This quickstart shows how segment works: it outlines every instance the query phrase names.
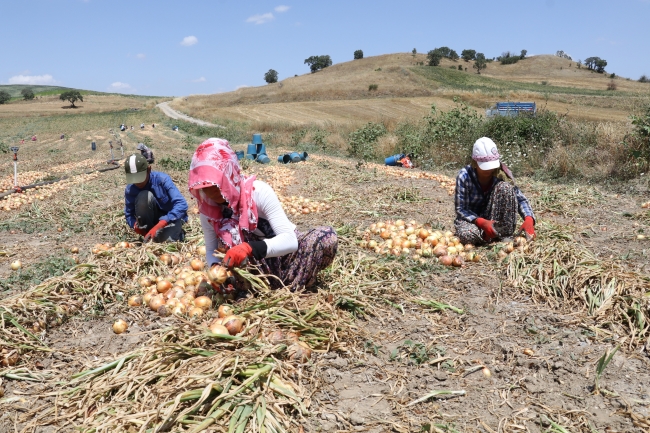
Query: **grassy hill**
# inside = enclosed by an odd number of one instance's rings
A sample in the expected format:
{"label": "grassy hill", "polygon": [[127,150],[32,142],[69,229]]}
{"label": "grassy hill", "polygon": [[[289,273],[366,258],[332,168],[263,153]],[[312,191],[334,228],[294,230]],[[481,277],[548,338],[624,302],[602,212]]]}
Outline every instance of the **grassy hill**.
{"label": "grassy hill", "polygon": [[[511,65],[503,65],[493,61],[479,76],[473,68],[473,62],[443,60],[439,67],[419,66],[420,61],[426,64],[426,54],[413,55],[404,53],[382,55],[336,64],[316,73],[287,78],[278,83],[212,95],[194,96],[174,101],[171,105],[186,113],[206,120],[229,119],[248,121],[283,121],[299,123],[351,120],[365,121],[386,118],[396,119],[421,117],[433,103],[441,107],[449,106],[454,97],[458,97],[475,108],[482,110],[501,100],[531,100],[572,117],[590,120],[622,120],[627,118],[631,109],[642,106],[650,97],[650,85],[619,77],[612,80],[607,74],[599,74],[580,67],[574,62],[551,55],[532,56]],[[617,90],[606,90],[611,81],[615,84]],[[376,90],[369,90],[374,83]]]}

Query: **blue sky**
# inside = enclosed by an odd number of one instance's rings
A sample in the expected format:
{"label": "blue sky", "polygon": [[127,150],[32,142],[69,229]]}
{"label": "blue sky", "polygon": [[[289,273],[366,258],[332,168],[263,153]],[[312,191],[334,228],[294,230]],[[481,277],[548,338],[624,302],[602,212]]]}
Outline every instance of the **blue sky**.
{"label": "blue sky", "polygon": [[418,1],[406,0],[340,1],[184,0],[130,1],[114,0],[6,0],[2,5],[0,83],[48,84],[102,91],[172,96],[230,91],[242,86],[264,85],[263,75],[271,68],[277,70],[281,79],[310,72],[303,60],[312,55],[330,55],[334,63],[352,60],[354,51],[360,49],[368,56],[416,50],[423,52],[446,45],[460,53],[464,49],[474,49],[492,58],[507,50],[518,52],[524,48],[530,54],[552,54],[561,49],[577,60],[596,55],[608,61],[607,71],[637,80],[642,74],[650,75],[650,61],[647,57],[650,40],[650,0],[584,0]]}

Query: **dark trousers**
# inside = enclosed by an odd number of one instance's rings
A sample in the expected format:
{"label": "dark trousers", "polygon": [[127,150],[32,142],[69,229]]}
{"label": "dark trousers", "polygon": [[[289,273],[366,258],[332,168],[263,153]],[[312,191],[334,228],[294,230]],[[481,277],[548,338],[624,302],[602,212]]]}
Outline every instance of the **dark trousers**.
{"label": "dark trousers", "polygon": [[[151,192],[146,190],[140,192],[136,198],[135,203],[135,213],[138,227],[149,230],[155,226],[164,214],[160,207],[156,198]],[[182,229],[183,221],[179,219],[173,221],[169,221],[166,227],[158,231],[156,235],[153,239],[154,242],[179,241],[183,241],[185,237],[185,233]]]}

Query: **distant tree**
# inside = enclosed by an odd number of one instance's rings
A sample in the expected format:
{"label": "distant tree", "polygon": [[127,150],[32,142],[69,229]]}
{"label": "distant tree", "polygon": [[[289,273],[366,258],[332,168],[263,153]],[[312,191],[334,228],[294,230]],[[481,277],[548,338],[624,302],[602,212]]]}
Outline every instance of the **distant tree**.
{"label": "distant tree", "polygon": [[584,62],[588,69],[591,70],[595,71],[599,73],[603,73],[607,64],[607,61],[598,57],[589,57]]}
{"label": "distant tree", "polygon": [[35,96],[31,88],[25,88],[21,90],[21,95],[22,95],[24,100],[33,100]]}
{"label": "distant tree", "polygon": [[525,50],[521,50],[520,57],[520,59],[525,59],[527,52],[527,50],[523,49]]}
{"label": "distant tree", "polygon": [[363,59],[363,51],[361,50],[358,50],[354,51],[354,59]]}
{"label": "distant tree", "polygon": [[456,51],[452,49],[453,50],[450,50],[448,58],[455,61],[459,59],[459,56]]}
{"label": "distant tree", "polygon": [[559,50],[556,52],[556,56],[570,60],[572,60],[572,57],[568,54],[563,51],[563,50]]}
{"label": "distant tree", "polygon": [[7,92],[3,90],[4,91],[0,91],[0,104],[4,104],[10,100],[11,99],[11,95]]}
{"label": "distant tree", "polygon": [[579,59],[578,58],[577,65],[578,69],[581,69],[582,63],[583,62]]}
{"label": "distant tree", "polygon": [[476,51],[472,49],[464,49],[461,53],[461,58],[467,62],[475,59]]}
{"label": "distant tree", "polygon": [[413,57],[416,57],[414,56],[418,53],[417,52],[416,48],[413,48],[412,53]]}
{"label": "distant tree", "polygon": [[486,69],[487,67],[487,62],[484,54],[482,53],[476,53],[474,66],[473,64],[474,69],[477,69],[477,73],[480,74],[480,71]]}
{"label": "distant tree", "polygon": [[428,65],[431,66],[438,66],[443,56],[442,55],[437,49],[433,49],[435,50],[430,50],[427,55],[428,61]]}
{"label": "distant tree", "polygon": [[332,61],[329,55],[323,55],[319,56],[310,56],[309,58],[305,59],[304,63],[309,65],[312,73],[314,73],[327,67],[332,65]]}
{"label": "distant tree", "polygon": [[75,103],[78,100],[82,102],[83,102],[83,97],[79,91],[75,90],[69,90],[71,91],[66,91],[60,94],[60,100],[66,101],[66,100],[70,102],[72,108],[76,108]]}
{"label": "distant tree", "polygon": [[264,75],[265,80],[268,84],[275,83],[278,81],[278,72],[272,69],[269,69]]}
{"label": "distant tree", "polygon": [[457,69],[460,71],[464,70],[463,69],[463,66],[460,64],[459,64]]}
{"label": "distant tree", "polygon": [[645,74],[643,75],[639,78],[638,82],[645,83],[650,82],[650,80]]}

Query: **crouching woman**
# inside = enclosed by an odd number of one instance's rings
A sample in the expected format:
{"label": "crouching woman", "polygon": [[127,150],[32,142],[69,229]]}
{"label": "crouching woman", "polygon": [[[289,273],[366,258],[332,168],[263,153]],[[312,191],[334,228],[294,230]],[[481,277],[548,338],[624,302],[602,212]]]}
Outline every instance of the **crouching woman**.
{"label": "crouching woman", "polygon": [[197,200],[204,235],[208,265],[212,266],[222,261],[213,255],[214,250],[226,253],[222,264],[229,267],[240,267],[246,259],[259,266],[262,272],[274,275],[279,279],[269,278],[272,287],[289,286],[293,291],[312,286],[316,282],[317,274],[331,264],[336,254],[338,244],[337,235],[332,227],[316,227],[303,233],[296,230],[296,226],[289,221],[276,194],[270,186],[252,176],[246,176],[241,173],[237,157],[226,139],[210,138],[202,143],[196,150],[193,156],[189,176],[189,191]]}
{"label": "crouching woman", "polygon": [[[529,241],[535,237],[535,218],[528,200],[514,183],[514,178],[508,167],[500,162],[500,156],[495,143],[489,138],[483,136],[474,143],[471,164],[461,169],[456,179],[455,202],[456,217],[455,224],[456,235],[463,244],[470,243],[478,246],[523,232]],[[516,234],[515,232],[517,225],[517,213],[525,220]]]}

